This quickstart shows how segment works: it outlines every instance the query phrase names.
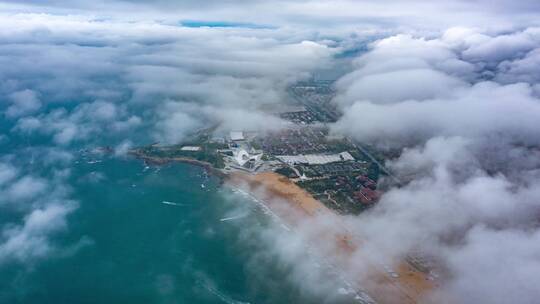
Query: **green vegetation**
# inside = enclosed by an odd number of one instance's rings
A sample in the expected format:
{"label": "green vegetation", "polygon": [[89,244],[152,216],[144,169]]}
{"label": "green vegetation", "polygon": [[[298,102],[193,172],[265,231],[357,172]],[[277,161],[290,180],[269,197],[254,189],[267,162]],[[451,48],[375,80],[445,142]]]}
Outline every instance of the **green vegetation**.
{"label": "green vegetation", "polygon": [[372,180],[375,182],[377,182],[381,173],[380,169],[378,165],[374,163],[370,163],[368,170],[367,176]]}
{"label": "green vegetation", "polygon": [[257,150],[261,150],[262,148],[261,143],[255,140],[251,141],[250,142],[250,143],[252,147],[253,148]]}
{"label": "green vegetation", "polygon": [[322,193],[326,190],[331,189],[335,187],[335,184],[333,180],[328,178],[329,179],[322,179],[303,181],[298,182],[298,185],[312,193]]}
{"label": "green vegetation", "polygon": [[208,143],[196,144],[192,143],[187,145],[192,145],[201,147],[201,150],[197,151],[182,151],[181,147],[185,145],[177,145],[168,147],[164,147],[148,146],[138,149],[143,155],[151,157],[168,158],[172,158],[181,157],[188,158],[209,163],[216,168],[225,168],[223,157],[216,149],[222,148],[222,145],[214,143]]}
{"label": "green vegetation", "polygon": [[343,152],[346,151],[355,150],[355,148],[345,140],[327,140],[326,143],[329,149],[328,152],[337,153]]}
{"label": "green vegetation", "polygon": [[368,156],[356,149],[352,149],[354,150],[350,150],[349,152],[356,160],[360,161],[364,161],[371,162],[371,160]]}
{"label": "green vegetation", "polygon": [[274,171],[277,173],[283,175],[289,178],[298,178],[298,176],[292,168],[288,167],[282,167]]}
{"label": "green vegetation", "polygon": [[354,192],[360,188],[360,184],[355,179],[356,175],[352,174],[353,175],[344,175],[334,176],[322,179],[303,181],[299,181],[297,184],[308,191],[329,208],[343,214],[358,214],[371,206],[360,203],[354,199]]}

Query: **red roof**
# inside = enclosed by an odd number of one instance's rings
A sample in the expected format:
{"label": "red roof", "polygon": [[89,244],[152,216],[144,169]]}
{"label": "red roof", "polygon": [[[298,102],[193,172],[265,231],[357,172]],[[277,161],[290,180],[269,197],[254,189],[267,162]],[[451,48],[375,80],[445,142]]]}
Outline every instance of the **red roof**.
{"label": "red roof", "polygon": [[354,192],[354,197],[362,203],[365,204],[370,204],[375,202],[379,199],[380,195],[380,192],[378,191],[373,190],[369,188],[364,187],[359,191]]}

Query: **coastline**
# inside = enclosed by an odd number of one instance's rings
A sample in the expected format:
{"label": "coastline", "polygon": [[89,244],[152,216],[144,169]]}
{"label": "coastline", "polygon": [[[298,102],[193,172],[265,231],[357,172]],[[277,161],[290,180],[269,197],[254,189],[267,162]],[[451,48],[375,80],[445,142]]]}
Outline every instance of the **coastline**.
{"label": "coastline", "polygon": [[[225,172],[216,168],[210,163],[189,158],[181,157],[155,157],[143,155],[132,150],[129,154],[151,165],[164,165],[171,162],[185,163],[204,168],[208,173],[218,177],[221,183],[242,191],[255,201],[263,210],[266,214],[274,218],[281,226],[290,231],[307,220],[311,220],[320,215],[340,217],[336,213],[329,209],[321,202],[317,200],[308,192],[286,177],[274,172],[264,172],[253,174],[242,172]],[[432,290],[436,285],[426,279],[426,274],[419,272],[403,261],[396,270],[400,278],[394,278],[376,265],[371,265],[371,278],[374,282],[373,286],[365,288],[367,293],[374,296],[377,300],[371,303],[418,303],[426,291]],[[338,265],[340,260],[350,258],[361,245],[362,240],[354,237],[343,225],[341,232],[322,236],[320,241],[333,242],[339,250],[335,252]],[[365,282],[354,281],[356,287],[365,286]],[[368,298],[363,289],[358,292]]]}
{"label": "coastline", "polygon": [[155,157],[144,155],[136,151],[131,151],[127,153],[141,160],[148,164],[153,165],[164,165],[168,163],[175,162],[190,164],[196,166],[204,168],[207,172],[212,174],[222,179],[222,180],[227,178],[228,174],[219,169],[215,168],[211,163],[206,162],[197,160],[192,158],[182,157]]}
{"label": "coastline", "polygon": [[[361,249],[362,239],[348,231],[345,225],[341,223],[340,216],[315,199],[305,190],[301,188],[287,178],[274,172],[259,173],[255,175],[238,172],[230,175],[226,182],[228,184],[246,191],[267,209],[271,212],[271,215],[278,218],[281,224],[291,231],[295,226],[316,224],[318,215],[334,217],[335,230],[321,234],[318,238],[308,241],[321,242],[333,245],[335,249],[329,258],[336,264],[338,269],[345,269],[352,258],[363,256]],[[406,261],[402,261],[396,265],[395,271],[400,277],[393,277],[384,266],[372,261],[368,257],[364,256],[369,274],[368,281],[351,278],[355,287],[361,289],[357,292],[361,294],[365,291],[375,299],[375,303],[419,303],[425,294],[438,286],[427,279],[428,275],[411,267]]]}
{"label": "coastline", "polygon": [[259,194],[261,196],[268,196],[267,199],[274,197],[278,197],[286,200],[289,204],[311,216],[322,213],[327,212],[326,206],[316,199],[308,192],[305,189],[301,188],[288,178],[273,172],[262,172],[254,175],[240,172],[236,172],[229,175],[228,182],[234,184],[244,182],[248,184],[250,188],[263,188],[267,193],[267,195]]}

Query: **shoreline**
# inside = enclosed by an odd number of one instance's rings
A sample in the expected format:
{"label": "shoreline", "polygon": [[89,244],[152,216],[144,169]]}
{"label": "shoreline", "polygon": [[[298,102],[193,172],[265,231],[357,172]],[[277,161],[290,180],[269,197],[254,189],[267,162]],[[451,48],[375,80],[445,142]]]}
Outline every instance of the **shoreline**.
{"label": "shoreline", "polygon": [[131,151],[127,153],[133,156],[137,159],[141,160],[148,164],[153,165],[161,166],[169,163],[174,162],[189,164],[199,167],[201,167],[209,173],[213,174],[223,180],[227,178],[228,174],[219,169],[215,168],[211,163],[206,162],[197,160],[192,158],[182,157],[155,157],[144,155],[135,151]]}
{"label": "shoreline", "polygon": [[[287,178],[274,172],[259,173],[254,175],[239,172],[231,175],[226,183],[247,192],[260,204],[270,211],[272,216],[277,218],[289,230],[293,231],[297,225],[312,225],[309,221],[321,215],[336,217],[337,230],[321,235],[319,239],[311,240],[317,242],[328,242],[335,247],[335,260],[331,256],[324,258],[332,260],[338,269],[344,268],[353,256],[362,255],[361,244],[364,240],[350,231],[340,223],[340,215],[327,208],[324,204],[314,198],[306,191]],[[377,303],[419,303],[425,294],[438,286],[427,279],[428,275],[413,268],[405,261],[398,262],[393,271],[386,270],[385,265],[379,264],[364,256],[370,274],[364,280],[358,281],[351,277],[357,292],[364,295],[365,302],[370,304],[369,299]],[[397,273],[399,277],[393,277],[390,273]]]}
{"label": "shoreline", "polygon": [[[148,164],[160,166],[172,162],[184,163],[200,167],[219,178],[221,183],[238,190],[243,194],[256,202],[264,213],[276,220],[280,225],[288,231],[294,231],[294,227],[299,223],[324,213],[333,216],[341,216],[328,208],[321,202],[315,199],[309,192],[302,188],[286,177],[274,172],[264,172],[253,174],[242,172],[225,172],[216,168],[210,163],[190,158],[180,157],[153,157],[134,152],[128,153]],[[366,299],[374,300],[368,295],[375,295],[375,299],[383,300],[379,303],[417,303],[425,292],[434,288],[435,286],[425,281],[425,275],[407,265],[404,261],[398,267],[399,279],[393,278],[378,266],[373,268],[374,273],[373,280],[387,286],[385,287],[378,286],[375,290],[367,291],[367,296],[364,296],[366,303],[371,303]],[[343,249],[335,253],[339,256],[352,254],[360,246],[352,242],[356,237],[351,235],[346,229],[332,238],[327,240],[337,242],[337,247]],[[359,293],[365,295],[362,285],[354,284],[360,287]],[[391,300],[383,295],[391,292]],[[282,204],[273,202],[277,198]]]}

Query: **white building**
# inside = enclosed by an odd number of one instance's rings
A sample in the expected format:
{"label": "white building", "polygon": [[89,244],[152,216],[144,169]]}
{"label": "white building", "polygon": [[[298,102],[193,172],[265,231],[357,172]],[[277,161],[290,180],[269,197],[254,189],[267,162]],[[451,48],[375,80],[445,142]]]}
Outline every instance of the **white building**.
{"label": "white building", "polygon": [[184,146],[179,150],[184,151],[191,151],[195,152],[196,151],[200,151],[201,149],[201,147],[197,146]]}
{"label": "white building", "polygon": [[240,166],[244,166],[247,162],[251,161],[255,161],[256,162],[260,160],[262,156],[262,154],[252,154],[248,153],[245,149],[237,149],[233,151],[233,156],[235,160]]}
{"label": "white building", "polygon": [[354,157],[348,152],[342,152],[335,154],[324,154],[290,155],[276,156],[277,158],[290,165],[301,164],[311,164],[309,165],[323,164],[335,162],[350,161],[354,160]]}
{"label": "white building", "polygon": [[241,141],[245,139],[242,131],[231,131],[229,135],[231,140],[234,141]]}

